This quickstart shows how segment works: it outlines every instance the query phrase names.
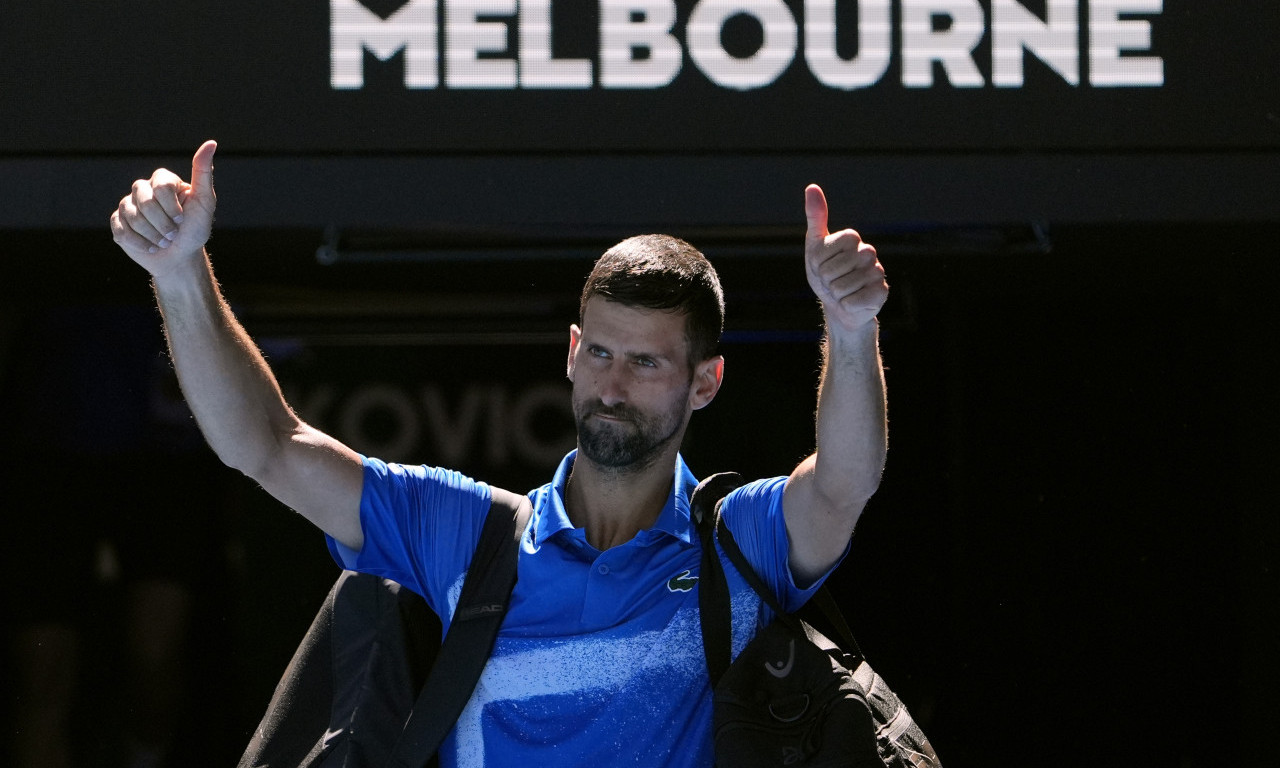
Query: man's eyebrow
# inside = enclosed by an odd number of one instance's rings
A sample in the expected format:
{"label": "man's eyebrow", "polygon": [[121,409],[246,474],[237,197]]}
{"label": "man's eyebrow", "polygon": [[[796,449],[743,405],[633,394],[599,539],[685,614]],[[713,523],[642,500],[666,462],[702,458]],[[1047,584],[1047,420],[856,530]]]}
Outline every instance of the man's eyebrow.
{"label": "man's eyebrow", "polygon": [[625,353],[629,359],[646,359],[664,362],[671,362],[674,358],[664,354],[656,352],[648,352],[634,351]]}

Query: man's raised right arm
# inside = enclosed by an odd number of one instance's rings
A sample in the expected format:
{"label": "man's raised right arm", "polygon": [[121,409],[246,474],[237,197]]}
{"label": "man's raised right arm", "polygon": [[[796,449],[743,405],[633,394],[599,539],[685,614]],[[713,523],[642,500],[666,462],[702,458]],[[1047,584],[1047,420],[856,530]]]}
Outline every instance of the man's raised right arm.
{"label": "man's raised right arm", "polygon": [[210,141],[201,146],[193,158],[190,184],[168,170],[158,169],[150,179],[136,181],[109,220],[115,241],[132,259],[151,273],[171,356],[185,397],[207,441],[222,461],[251,477],[278,500],[299,512],[343,544],[358,551],[364,543],[358,515],[363,473],[359,456],[344,444],[302,422],[288,406],[267,363],[222,296],[204,248],[211,232],[215,202],[212,174],[216,144]]}

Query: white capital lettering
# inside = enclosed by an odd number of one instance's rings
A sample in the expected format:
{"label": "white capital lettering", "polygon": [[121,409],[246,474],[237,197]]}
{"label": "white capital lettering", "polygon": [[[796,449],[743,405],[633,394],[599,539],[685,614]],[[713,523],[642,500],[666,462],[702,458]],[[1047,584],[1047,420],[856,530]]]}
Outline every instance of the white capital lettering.
{"label": "white capital lettering", "polygon": [[512,89],[517,86],[517,69],[515,59],[481,58],[480,53],[506,52],[510,47],[506,24],[500,21],[480,20],[482,16],[515,16],[517,9],[517,0],[445,0],[446,75],[446,83],[449,88]]}
{"label": "white capital lettering", "polygon": [[410,0],[385,21],[355,0],[331,0],[331,87],[335,89],[358,89],[363,87],[363,51],[368,50],[381,61],[389,59],[399,51],[404,50],[404,79],[406,88],[435,88],[438,84],[437,12],[435,0]]}
{"label": "white capital lettering", "polygon": [[679,41],[671,32],[676,20],[676,8],[673,0],[600,0],[600,85],[605,88],[659,88],[670,84],[680,72],[684,57]]}
{"label": "white capital lettering", "polygon": [[836,49],[836,0],[808,0],[805,5],[805,55],[810,70],[823,85],[846,90],[865,87],[875,84],[883,77],[890,63],[892,34],[890,0],[858,0],[858,42],[857,55],[848,61],[840,58]]}
{"label": "white capital lettering", "polygon": [[[687,26],[687,43],[691,59],[712,82],[725,87],[744,90],[766,86],[776,80],[792,61],[796,53],[798,33],[795,19],[782,0],[703,0],[693,10]],[[728,53],[721,44],[721,29],[730,18],[740,14],[752,15],[760,22],[764,33],[762,46],[750,56],[739,58]]]}
{"label": "white capital lettering", "polygon": [[[902,81],[906,87],[931,87],[933,83],[933,62],[940,62],[951,85],[959,87],[982,87],[985,81],[971,55],[985,32],[983,10],[976,0],[902,0]],[[950,23],[946,29],[934,30],[934,17],[947,17]]]}
{"label": "white capital lettering", "polygon": [[1078,8],[1076,0],[1048,0],[1046,6],[1047,18],[1043,21],[1015,0],[992,0],[992,83],[999,87],[1022,87],[1024,80],[1023,49],[1033,53],[1073,86],[1079,84],[1079,41]]}
{"label": "white capital lettering", "polygon": [[552,88],[571,89],[590,88],[592,84],[592,63],[588,59],[556,60],[552,58],[551,0],[520,0],[519,35],[519,55],[520,85],[524,88]]}
{"label": "white capital lettering", "polygon": [[[817,83],[827,88],[849,91],[881,84],[892,65],[897,41],[903,87],[928,89],[938,84],[980,89],[989,83],[974,54],[990,34],[990,84],[998,88],[1024,88],[1028,59],[1033,57],[1072,87],[1163,87],[1164,59],[1152,52],[1153,17],[1163,13],[1163,0],[909,0],[900,0],[896,32],[893,0],[690,0],[688,21],[679,37],[677,0],[599,0],[598,57],[556,58],[555,51],[579,50],[590,33],[552,4],[569,0],[408,0],[385,20],[363,4],[373,0],[331,0],[331,87],[340,90],[365,88],[365,62],[403,56],[405,88],[588,90],[593,89],[661,89],[672,85],[680,75],[686,50],[697,69],[716,87],[743,91],[775,85],[795,60],[803,11],[805,65]],[[759,24],[759,46],[748,54],[734,24]],[[552,10],[570,26],[558,36]]]}
{"label": "white capital lettering", "polygon": [[1149,50],[1151,42],[1149,21],[1144,19],[1120,19],[1121,14],[1158,14],[1162,12],[1162,0],[1092,0],[1089,7],[1090,58],[1089,78],[1091,85],[1103,87],[1140,86],[1162,86],[1164,81],[1163,59],[1153,56],[1121,56],[1122,51]]}

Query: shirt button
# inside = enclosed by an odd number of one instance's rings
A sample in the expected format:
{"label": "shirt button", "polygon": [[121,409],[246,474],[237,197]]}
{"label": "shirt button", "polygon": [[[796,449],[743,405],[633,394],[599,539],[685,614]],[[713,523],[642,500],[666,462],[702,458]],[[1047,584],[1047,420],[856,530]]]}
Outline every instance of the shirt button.
{"label": "shirt button", "polygon": [[609,566],[605,564],[598,565],[598,572],[602,575],[607,575],[610,571]]}

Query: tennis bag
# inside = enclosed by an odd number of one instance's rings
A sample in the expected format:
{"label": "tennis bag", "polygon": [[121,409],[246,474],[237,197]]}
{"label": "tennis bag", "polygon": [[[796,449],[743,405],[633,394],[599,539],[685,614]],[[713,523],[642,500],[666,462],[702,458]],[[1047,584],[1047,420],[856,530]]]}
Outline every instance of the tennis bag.
{"label": "tennis bag", "polygon": [[436,752],[468,701],[488,659],[516,579],[519,542],[533,511],[528,498],[492,487],[493,498],[447,635],[440,641],[441,623],[422,598],[391,580],[345,570],[334,585],[282,677],[238,768],[418,768],[436,764]]}
{"label": "tennis bag", "polygon": [[[816,610],[841,643],[830,640],[805,618],[783,612],[772,590],[755,574],[719,515],[722,497],[742,483],[735,473],[723,473],[704,479],[695,492],[690,506],[702,539],[702,563],[699,594],[703,640],[713,689],[713,731],[717,768],[780,766],[883,768],[941,768],[937,754],[904,705],[866,661],[828,590],[823,586],[801,612],[808,616]],[[713,543],[717,538],[733,566],[774,612],[775,619],[758,633],[730,664],[730,613],[727,583]]]}

